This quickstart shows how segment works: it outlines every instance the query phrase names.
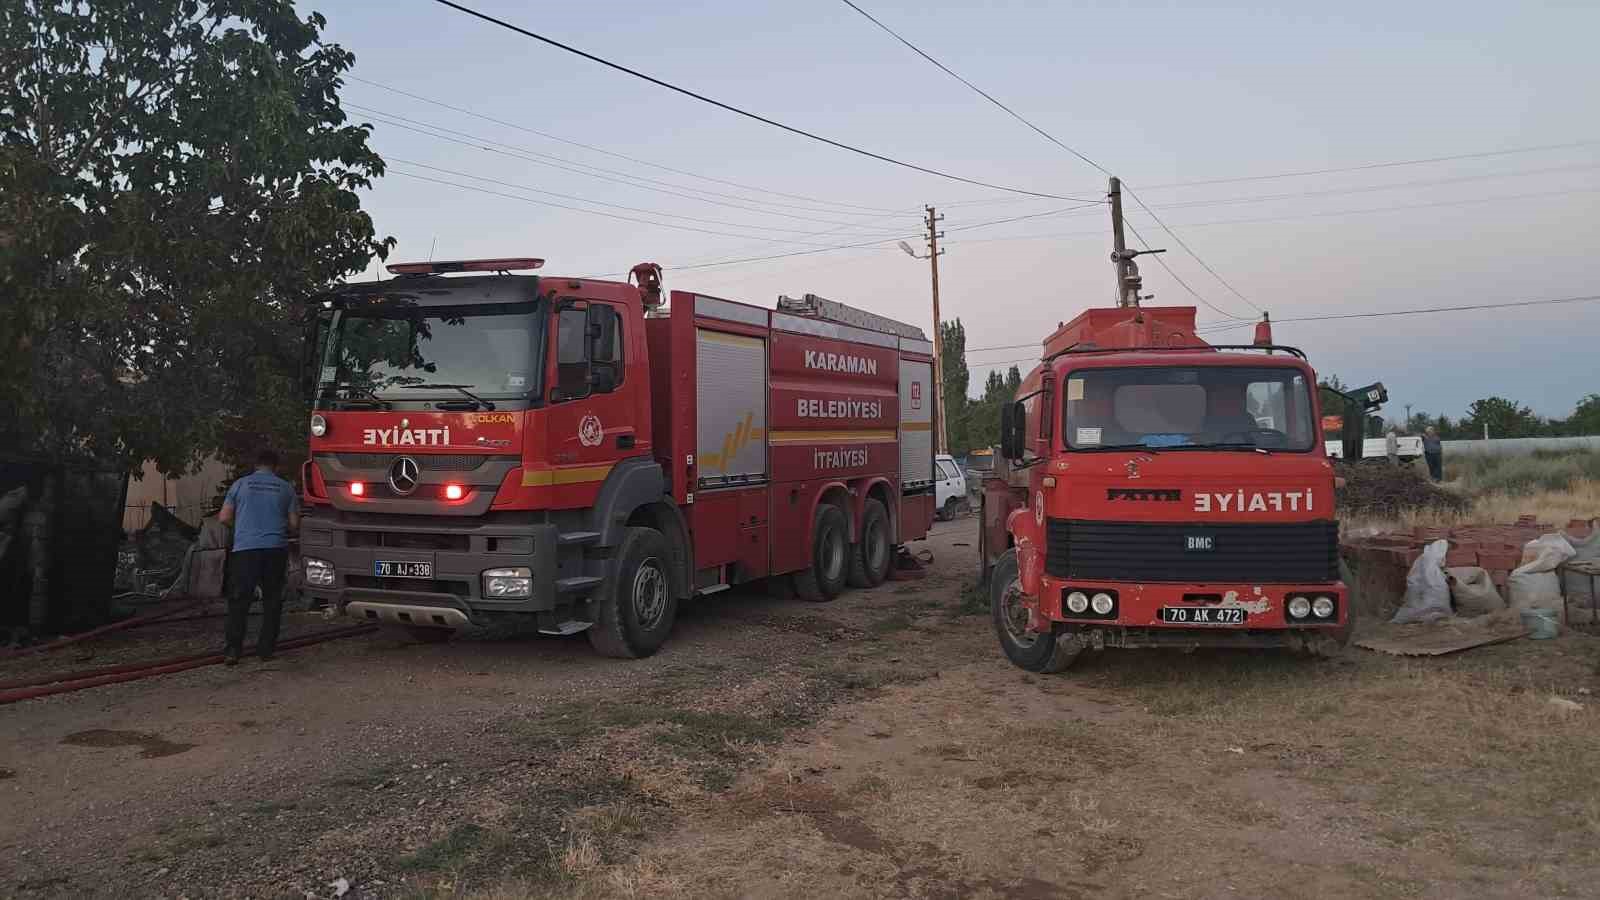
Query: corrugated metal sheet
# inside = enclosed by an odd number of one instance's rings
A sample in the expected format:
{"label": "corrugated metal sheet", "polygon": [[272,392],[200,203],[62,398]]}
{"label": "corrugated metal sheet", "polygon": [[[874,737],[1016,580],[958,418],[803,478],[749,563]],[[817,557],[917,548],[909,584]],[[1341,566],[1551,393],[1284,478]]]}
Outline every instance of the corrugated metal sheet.
{"label": "corrugated metal sheet", "polygon": [[903,490],[933,483],[932,416],[933,399],[932,369],[929,363],[901,359],[900,363],[899,382],[901,478]]}
{"label": "corrugated metal sheet", "polygon": [[767,473],[767,345],[763,339],[698,328],[696,335],[698,420],[697,424],[696,459],[700,486],[746,483],[765,480]]}

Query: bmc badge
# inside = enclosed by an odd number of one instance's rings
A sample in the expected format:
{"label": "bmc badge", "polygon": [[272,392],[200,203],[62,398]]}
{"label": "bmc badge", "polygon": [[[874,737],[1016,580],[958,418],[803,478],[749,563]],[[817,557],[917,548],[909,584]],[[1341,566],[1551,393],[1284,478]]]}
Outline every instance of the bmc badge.
{"label": "bmc badge", "polygon": [[587,414],[580,422],[578,432],[578,438],[583,447],[598,447],[603,441],[603,427],[600,419],[592,414]]}

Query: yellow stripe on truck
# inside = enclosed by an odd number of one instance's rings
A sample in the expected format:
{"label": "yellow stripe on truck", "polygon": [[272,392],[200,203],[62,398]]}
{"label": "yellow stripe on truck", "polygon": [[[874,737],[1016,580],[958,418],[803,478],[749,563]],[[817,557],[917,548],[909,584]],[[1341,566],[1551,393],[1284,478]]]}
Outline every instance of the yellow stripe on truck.
{"label": "yellow stripe on truck", "polygon": [[870,430],[844,430],[826,431],[792,430],[773,431],[769,433],[769,443],[775,444],[794,443],[839,442],[893,442],[898,438],[894,429],[872,429]]}
{"label": "yellow stripe on truck", "polygon": [[521,484],[525,487],[530,487],[587,483],[605,480],[615,463],[595,466],[524,471]]}

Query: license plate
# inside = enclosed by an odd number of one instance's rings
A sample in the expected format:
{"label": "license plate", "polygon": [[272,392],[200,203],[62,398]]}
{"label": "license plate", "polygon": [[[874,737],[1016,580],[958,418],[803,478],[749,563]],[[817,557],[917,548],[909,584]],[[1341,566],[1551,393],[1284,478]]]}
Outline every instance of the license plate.
{"label": "license plate", "polygon": [[433,562],[403,561],[374,561],[374,573],[376,577],[409,578],[420,578],[431,579],[433,575]]}
{"label": "license plate", "polygon": [[1177,624],[1202,625],[1241,625],[1246,623],[1247,615],[1245,610],[1237,608],[1181,607],[1162,607],[1159,611],[1160,621]]}

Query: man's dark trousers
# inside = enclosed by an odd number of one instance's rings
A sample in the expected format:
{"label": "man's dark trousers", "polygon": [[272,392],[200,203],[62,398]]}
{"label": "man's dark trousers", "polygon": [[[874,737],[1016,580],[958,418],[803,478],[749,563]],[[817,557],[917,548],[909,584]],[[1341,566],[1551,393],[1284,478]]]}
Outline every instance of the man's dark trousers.
{"label": "man's dark trousers", "polygon": [[225,630],[225,653],[237,656],[242,652],[249,612],[258,585],[262,593],[263,616],[258,638],[257,653],[263,658],[273,655],[279,631],[288,552],[285,548],[234,551],[229,557],[235,588],[229,599]]}

